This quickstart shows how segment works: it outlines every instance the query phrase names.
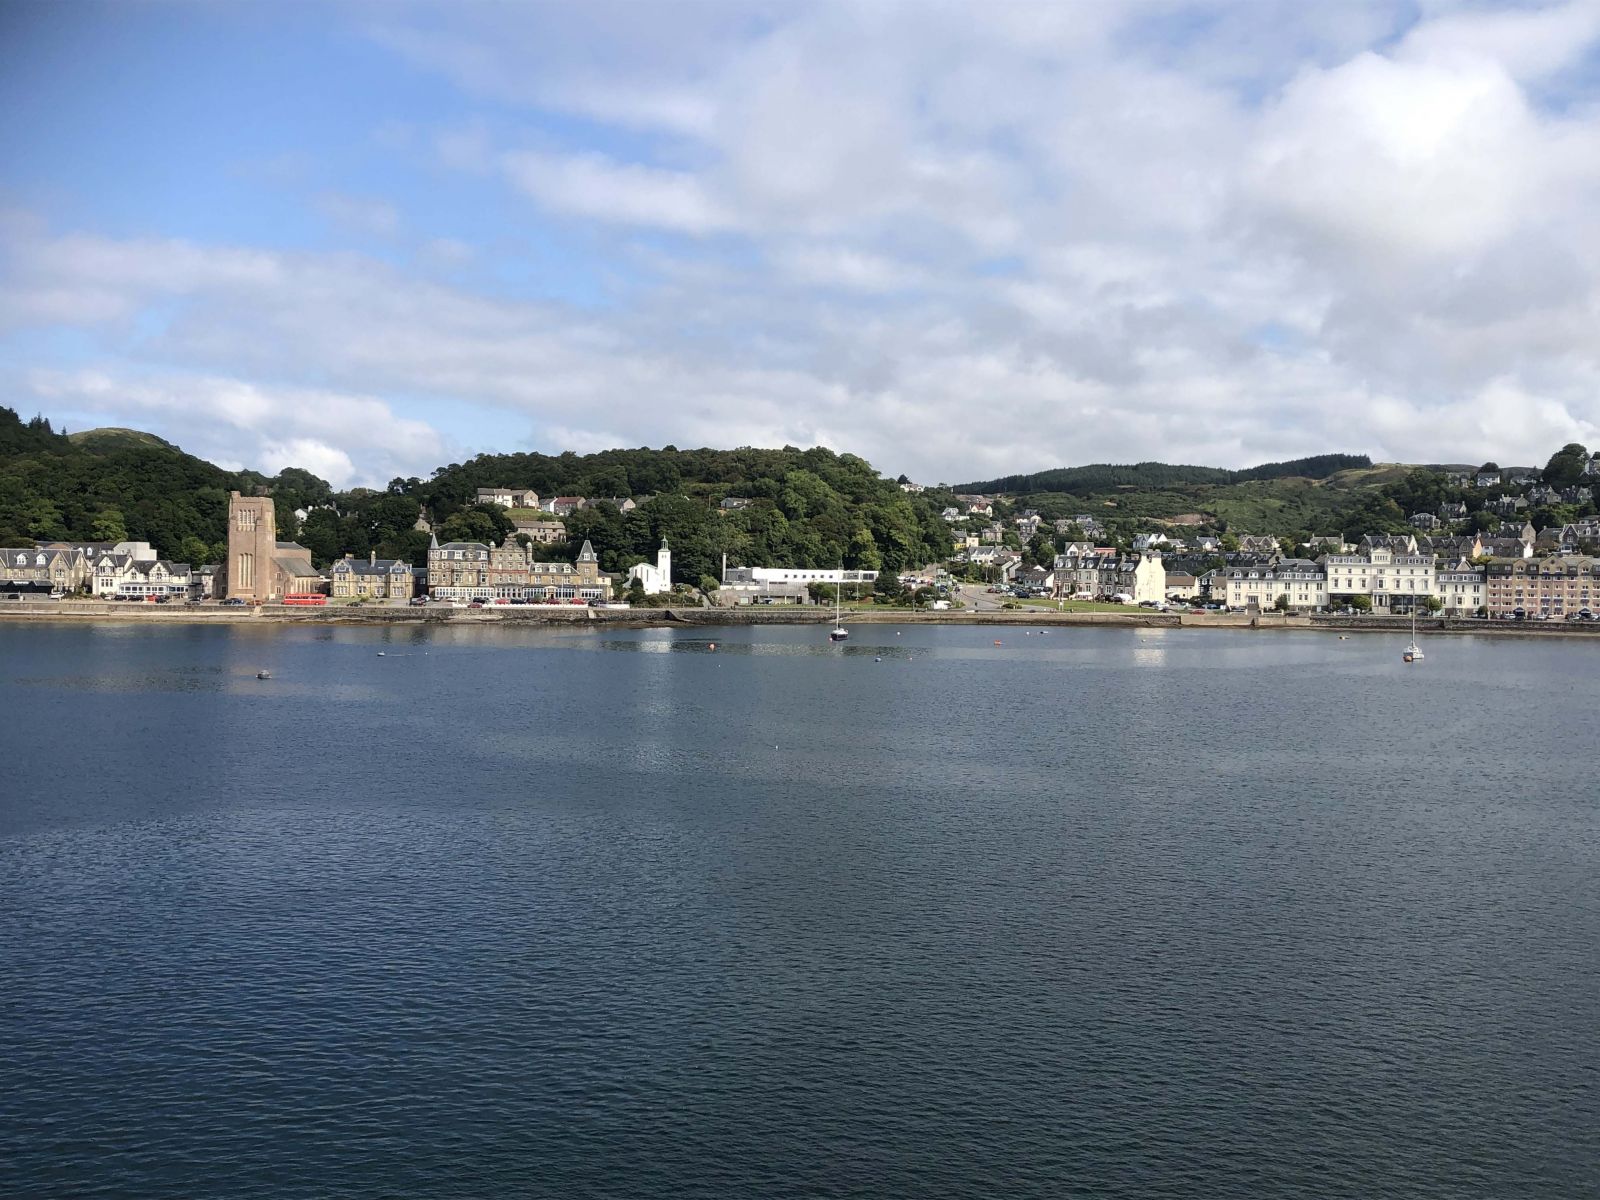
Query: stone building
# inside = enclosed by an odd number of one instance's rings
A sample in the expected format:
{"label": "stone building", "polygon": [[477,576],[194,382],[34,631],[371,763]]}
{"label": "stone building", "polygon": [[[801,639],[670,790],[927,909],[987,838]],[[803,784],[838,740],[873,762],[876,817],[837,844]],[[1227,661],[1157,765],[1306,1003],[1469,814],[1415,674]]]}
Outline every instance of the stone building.
{"label": "stone building", "polygon": [[536,543],[548,545],[564,542],[567,538],[566,527],[561,521],[543,518],[534,518],[517,515],[513,515],[511,519],[516,533],[524,534]]}
{"label": "stone building", "polygon": [[540,505],[539,493],[531,489],[505,488],[478,488],[476,492],[476,503],[495,505],[510,509],[538,509]]}
{"label": "stone building", "polygon": [[259,603],[277,601],[287,594],[323,592],[327,582],[313,565],[310,551],[296,543],[277,541],[274,503],[269,497],[245,497],[234,491],[230,495],[228,526],[228,554],[215,586],[227,598]]}
{"label": "stone building", "polygon": [[374,551],[367,560],[360,560],[348,555],[332,564],[329,571],[331,595],[336,598],[382,599],[410,599],[413,594],[413,573],[409,564],[401,560],[377,558]]}
{"label": "stone building", "polygon": [[88,582],[92,573],[92,564],[82,549],[35,548],[8,548],[0,551],[0,583],[20,589],[54,590],[64,592],[77,591]]}
{"label": "stone building", "polygon": [[462,600],[516,599],[534,602],[609,599],[612,579],[600,571],[597,557],[589,541],[585,540],[575,563],[541,562],[534,560],[531,549],[512,534],[499,548],[475,542],[430,543],[428,559],[428,590],[435,599]]}

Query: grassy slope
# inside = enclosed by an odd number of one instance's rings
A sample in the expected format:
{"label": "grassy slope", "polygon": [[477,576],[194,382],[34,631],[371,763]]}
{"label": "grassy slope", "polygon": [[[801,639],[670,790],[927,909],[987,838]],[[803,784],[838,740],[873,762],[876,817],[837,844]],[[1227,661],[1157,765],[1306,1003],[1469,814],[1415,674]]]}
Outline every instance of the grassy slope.
{"label": "grassy slope", "polygon": [[116,427],[104,427],[79,432],[68,435],[68,440],[78,447],[104,452],[133,447],[150,447],[177,450],[176,446],[155,435],[138,430]]}
{"label": "grassy slope", "polygon": [[1275,533],[1305,528],[1314,532],[1332,532],[1336,514],[1349,506],[1359,493],[1398,480],[1413,468],[1402,464],[1380,464],[1372,467],[1343,471],[1319,481],[1296,477],[1218,485],[1202,484],[1147,491],[1121,491],[1073,498],[1057,493],[1037,493],[1018,502],[1026,506],[1060,508],[1064,502],[1069,509],[1106,517],[1138,518],[1156,521],[1194,511],[1226,522],[1230,528],[1243,532]]}

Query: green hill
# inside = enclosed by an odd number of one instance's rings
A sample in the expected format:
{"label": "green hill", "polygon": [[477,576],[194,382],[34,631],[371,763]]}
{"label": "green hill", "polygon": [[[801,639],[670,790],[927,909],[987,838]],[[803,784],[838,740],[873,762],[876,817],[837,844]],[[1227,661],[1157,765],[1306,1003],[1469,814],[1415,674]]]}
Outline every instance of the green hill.
{"label": "green hill", "polygon": [[117,427],[104,427],[79,432],[68,435],[68,439],[73,445],[102,452],[128,448],[152,448],[178,450],[176,446],[155,435],[143,431]]}
{"label": "green hill", "polygon": [[1084,495],[1124,487],[1150,489],[1181,485],[1220,484],[1293,477],[1324,479],[1345,470],[1371,468],[1371,459],[1364,455],[1327,454],[1290,461],[1269,463],[1243,470],[1148,462],[1133,464],[1098,464],[1049,470],[1028,475],[1015,475],[955,486],[955,492],[979,493],[1028,494],[1058,492]]}

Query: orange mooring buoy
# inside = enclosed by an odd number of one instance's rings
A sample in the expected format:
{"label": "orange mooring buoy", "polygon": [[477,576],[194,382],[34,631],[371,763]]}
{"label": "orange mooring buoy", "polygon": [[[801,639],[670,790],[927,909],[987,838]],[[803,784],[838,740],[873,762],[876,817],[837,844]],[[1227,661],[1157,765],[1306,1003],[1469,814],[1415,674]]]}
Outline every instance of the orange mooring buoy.
{"label": "orange mooring buoy", "polygon": [[714,651],[716,648],[716,643],[711,641],[708,645],[708,649]]}
{"label": "orange mooring buoy", "polygon": [[1000,646],[1003,644],[1001,640],[994,640],[992,644],[996,646]]}

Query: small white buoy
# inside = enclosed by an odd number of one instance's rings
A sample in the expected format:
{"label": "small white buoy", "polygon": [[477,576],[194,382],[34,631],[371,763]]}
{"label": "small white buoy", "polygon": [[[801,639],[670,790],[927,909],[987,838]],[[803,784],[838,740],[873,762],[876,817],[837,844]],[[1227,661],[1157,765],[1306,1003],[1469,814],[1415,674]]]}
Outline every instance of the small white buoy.
{"label": "small white buoy", "polygon": [[881,657],[875,657],[874,661],[877,662],[881,663],[882,661]]}
{"label": "small white buoy", "polygon": [[386,656],[386,652],[379,651],[381,652],[377,652],[377,656],[381,657]]}

